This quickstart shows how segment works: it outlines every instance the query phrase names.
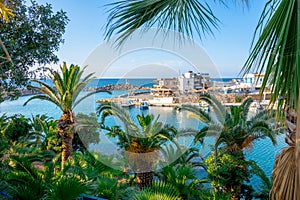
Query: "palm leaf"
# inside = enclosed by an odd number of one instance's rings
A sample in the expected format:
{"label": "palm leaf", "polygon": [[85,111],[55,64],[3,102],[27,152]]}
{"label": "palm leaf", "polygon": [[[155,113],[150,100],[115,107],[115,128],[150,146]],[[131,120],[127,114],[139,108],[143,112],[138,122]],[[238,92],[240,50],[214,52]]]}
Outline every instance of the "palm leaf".
{"label": "palm leaf", "polygon": [[106,5],[111,7],[109,11],[110,15],[106,27],[106,38],[109,40],[114,33],[119,34],[117,38],[117,42],[121,43],[136,30],[140,28],[148,28],[154,26],[156,26],[161,29],[172,30],[182,33],[188,36],[193,36],[193,31],[196,31],[200,38],[204,33],[213,34],[212,28],[217,28],[218,20],[213,13],[208,4],[195,0],[188,0],[184,1],[178,0],[163,0],[165,1],[157,0],[119,0],[121,1]]}
{"label": "palm leaf", "polygon": [[256,43],[252,49],[251,53],[242,70],[243,73],[248,73],[252,68],[260,73],[265,69],[265,77],[262,84],[261,93],[262,93],[269,83],[270,84],[272,93],[271,102],[273,105],[281,96],[281,100],[277,103],[279,107],[278,112],[282,108],[287,109],[286,105],[295,105],[297,104],[299,89],[299,51],[300,42],[299,33],[299,24],[297,17],[300,11],[296,8],[299,6],[299,1],[295,0],[269,0],[267,3],[256,30],[256,34],[258,38]]}
{"label": "palm leaf", "polygon": [[225,121],[225,117],[227,112],[226,111],[225,107],[212,95],[208,94],[201,94],[199,99],[204,101],[208,103],[213,109],[216,114],[217,117],[219,122],[222,123]]}
{"label": "palm leaf", "polygon": [[295,147],[291,146],[290,146],[283,149],[282,152],[275,160],[274,168],[272,173],[273,179],[273,183],[271,191],[271,195],[272,199],[297,199],[298,197],[299,182],[297,178],[299,177],[295,176],[296,172],[296,160]]}
{"label": "palm leaf", "polygon": [[148,188],[139,192],[134,195],[133,199],[136,200],[179,200],[181,199],[178,192],[172,185],[161,182],[155,182],[152,186],[151,188]]}
{"label": "palm leaf", "polygon": [[31,97],[22,105],[26,106],[29,101],[36,99],[45,100],[55,104],[57,106],[61,109],[62,109],[62,107],[60,103],[55,101],[48,96],[44,95],[36,95]]}

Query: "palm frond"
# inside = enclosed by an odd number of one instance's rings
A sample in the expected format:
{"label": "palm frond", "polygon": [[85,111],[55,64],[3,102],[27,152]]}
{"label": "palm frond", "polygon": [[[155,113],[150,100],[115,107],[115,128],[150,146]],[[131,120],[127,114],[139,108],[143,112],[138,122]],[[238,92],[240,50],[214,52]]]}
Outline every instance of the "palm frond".
{"label": "palm frond", "polygon": [[263,121],[258,121],[254,123],[253,123],[251,127],[249,127],[249,135],[254,136],[252,137],[259,139],[257,138],[262,138],[267,137],[272,141],[273,145],[276,145],[277,143],[276,138],[273,131],[267,123]]}
{"label": "palm frond", "polygon": [[150,200],[148,199],[155,200],[181,200],[179,193],[172,185],[161,182],[155,182],[151,187],[141,191],[135,194],[133,197],[134,200]]}
{"label": "palm frond", "polygon": [[242,115],[245,121],[246,120],[248,119],[248,115],[251,103],[253,102],[253,98],[251,97],[247,97],[249,98],[244,99],[240,107],[244,108],[243,109],[243,111]]}
{"label": "palm frond", "polygon": [[225,118],[226,114],[227,113],[225,108],[213,95],[207,94],[201,94],[199,100],[201,100],[207,102],[213,108],[215,115],[216,113],[217,118],[220,123],[224,123],[225,122]]}
{"label": "palm frond", "polygon": [[252,49],[251,53],[242,70],[244,74],[248,73],[251,69],[260,73],[262,73],[265,69],[265,75],[261,90],[261,94],[270,83],[272,93],[271,102],[273,104],[278,100],[279,112],[282,108],[287,109],[286,105],[293,105],[297,106],[300,81],[299,80],[299,67],[300,63],[299,54],[300,41],[299,34],[300,24],[297,17],[299,16],[299,1],[295,0],[272,0],[268,1],[262,14],[258,25],[256,29],[256,36],[258,36],[256,43]]}
{"label": "palm frond", "polygon": [[31,97],[22,105],[26,106],[28,103],[29,102],[32,100],[36,99],[45,100],[55,104],[57,106],[61,109],[62,109],[62,107],[60,103],[55,101],[53,101],[53,99],[48,96],[44,95],[36,95]]}
{"label": "palm frond", "polygon": [[278,156],[276,157],[274,167],[272,174],[272,181],[273,183],[271,191],[271,195],[272,199],[296,199],[298,198],[298,194],[299,184],[298,178],[296,175],[297,168],[296,163],[296,151],[295,147],[291,146],[289,146],[282,150],[282,153]]}
{"label": "palm frond", "polygon": [[74,177],[64,177],[57,183],[52,185],[51,189],[48,192],[47,197],[48,199],[65,200],[72,200],[78,198],[79,198],[80,195],[85,193],[87,190],[88,189],[86,185],[76,178]]}
{"label": "palm frond", "polygon": [[85,95],[81,98],[74,102],[72,108],[73,109],[80,103],[85,99],[90,96],[101,92],[105,92],[109,94],[111,94],[111,92],[106,90],[95,90],[97,91],[93,91]]}
{"label": "palm frond", "polygon": [[193,114],[189,116],[197,119],[205,123],[209,123],[211,120],[211,118],[209,114],[205,112],[200,108],[195,106],[189,105],[182,105],[181,108],[181,110],[187,111],[192,113]]}
{"label": "palm frond", "polygon": [[213,13],[208,4],[195,0],[188,0],[184,1],[178,0],[129,0],[131,1],[122,0],[108,5],[107,6],[111,7],[108,12],[110,13],[106,27],[106,39],[110,39],[114,33],[119,35],[116,40],[120,44],[126,39],[135,31],[140,28],[148,28],[156,26],[160,29],[171,30],[181,33],[190,37],[193,37],[193,31],[195,31],[201,39],[201,35],[209,34],[213,35],[212,29],[218,27],[218,20]]}

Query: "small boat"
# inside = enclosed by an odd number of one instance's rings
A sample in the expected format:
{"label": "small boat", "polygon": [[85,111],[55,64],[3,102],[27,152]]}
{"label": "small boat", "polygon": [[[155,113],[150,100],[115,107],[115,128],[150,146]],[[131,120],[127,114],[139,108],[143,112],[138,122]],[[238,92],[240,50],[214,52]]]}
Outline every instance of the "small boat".
{"label": "small boat", "polygon": [[121,105],[122,107],[127,108],[133,107],[134,105],[133,101],[128,101],[126,102],[122,102]]}
{"label": "small boat", "polygon": [[148,102],[144,101],[142,101],[140,105],[140,110],[145,110],[149,109],[149,107]]}

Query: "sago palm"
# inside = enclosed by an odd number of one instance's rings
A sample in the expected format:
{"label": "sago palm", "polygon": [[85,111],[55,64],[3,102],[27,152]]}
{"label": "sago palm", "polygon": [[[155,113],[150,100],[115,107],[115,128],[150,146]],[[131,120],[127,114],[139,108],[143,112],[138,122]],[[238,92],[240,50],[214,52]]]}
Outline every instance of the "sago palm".
{"label": "sago palm", "polygon": [[253,69],[258,72],[265,72],[265,76],[261,90],[262,93],[267,85],[270,84],[272,94],[271,101],[274,105],[278,101],[278,114],[282,114],[287,113],[286,117],[287,121],[287,135],[286,140],[289,145],[276,159],[273,172],[273,176],[272,199],[299,199],[300,195],[300,114],[299,99],[300,71],[300,0],[269,0],[266,5],[259,22],[256,31],[257,40],[245,65],[243,71],[246,73]]}
{"label": "sago palm", "polygon": [[[137,115],[137,123],[129,116],[128,111],[115,104],[103,103],[97,109],[97,113],[101,118],[102,128],[106,129],[109,136],[118,138],[118,145],[125,151],[125,155],[130,165],[136,174],[138,184],[140,188],[151,185],[153,180],[153,169],[158,160],[159,152],[162,147],[162,145],[173,140],[177,132],[174,127],[164,126],[163,123],[158,121],[158,117],[155,119],[153,115]],[[123,126],[105,126],[105,119],[109,116],[113,116],[120,120]]]}
{"label": "sago palm", "polygon": [[193,114],[191,116],[207,124],[205,127],[203,127],[195,137],[195,142],[202,141],[204,136],[216,136],[215,147],[216,151],[220,145],[224,145],[225,150],[229,152],[241,151],[251,146],[255,140],[263,138],[269,138],[273,144],[276,144],[276,141],[274,133],[272,130],[270,124],[266,121],[271,118],[272,112],[267,110],[261,112],[249,118],[249,109],[250,105],[253,101],[251,97],[244,100],[240,106],[231,106],[229,110],[224,107],[216,98],[210,95],[206,94],[204,95],[200,95],[200,100],[208,103],[212,108],[214,115],[209,114],[205,112],[200,108],[196,106],[184,105],[181,109],[189,111]]}
{"label": "sago palm", "polygon": [[[192,112],[192,116],[206,123],[206,126],[201,129],[195,137],[195,142],[202,141],[204,136],[214,136],[216,137],[214,148],[215,151],[214,156],[214,165],[209,172],[213,174],[219,171],[213,171],[219,167],[226,169],[227,167],[229,176],[223,177],[223,182],[218,175],[211,175],[212,179],[216,178],[217,182],[220,181],[219,184],[224,186],[222,190],[226,193],[232,188],[231,198],[239,198],[242,194],[242,188],[243,182],[249,178],[250,174],[247,165],[248,165],[243,150],[251,147],[254,141],[263,138],[269,138],[273,144],[276,144],[275,133],[268,122],[268,120],[274,117],[275,112],[265,110],[251,117],[249,115],[249,109],[253,99],[249,97],[242,101],[241,106],[232,106],[227,109],[213,96],[207,94],[205,95],[200,95],[200,101],[206,101],[211,107],[214,113],[206,113],[201,108],[194,106],[183,106],[182,109]],[[219,157],[224,158],[230,157],[230,161],[234,162],[239,161],[245,167],[235,168],[235,164],[231,165],[228,163],[221,162]],[[240,179],[235,179],[237,176],[232,176],[231,171],[241,170],[237,174],[241,175]],[[214,186],[218,191],[218,184]],[[217,152],[221,149],[220,153]]]}
{"label": "sago palm", "polygon": [[65,62],[60,66],[61,74],[57,71],[51,70],[53,69],[48,69],[49,73],[50,73],[49,77],[54,85],[54,87],[43,82],[38,80],[31,81],[37,83],[41,86],[31,86],[31,88],[42,93],[29,98],[24,104],[25,105],[29,102],[35,99],[45,100],[50,102],[56,105],[62,112],[62,114],[58,121],[58,132],[62,139],[62,169],[64,164],[68,158],[72,157],[73,148],[72,147],[72,142],[74,135],[72,131],[75,122],[73,109],[83,100],[87,97],[101,91],[94,91],[90,92],[84,96],[79,98],[79,95],[83,88],[94,78],[92,73],[86,76],[87,77],[82,77],[85,68],[81,69],[78,65],[71,65],[68,68]]}

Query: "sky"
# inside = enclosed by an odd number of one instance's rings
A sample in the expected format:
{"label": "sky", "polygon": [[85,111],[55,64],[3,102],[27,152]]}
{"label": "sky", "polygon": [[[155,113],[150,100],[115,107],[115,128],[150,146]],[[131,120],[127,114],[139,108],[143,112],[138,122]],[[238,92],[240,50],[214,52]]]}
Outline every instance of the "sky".
{"label": "sky", "polygon": [[[236,3],[231,3],[226,7],[212,0],[208,0],[214,13],[220,20],[219,29],[214,31],[214,36],[205,36],[202,40],[196,39],[197,46],[200,46],[206,54],[204,57],[209,58],[221,77],[237,77],[250,52],[250,47],[255,29],[266,0],[250,1],[249,7],[243,6]],[[48,3],[52,5],[54,12],[62,9],[66,12],[69,19],[70,20],[66,28],[66,32],[63,37],[65,41],[61,46],[57,54],[61,62],[66,61],[66,62],[81,65],[85,65],[95,50],[105,44],[104,37],[104,26],[106,25],[108,14],[106,4],[114,2],[116,0],[75,0],[36,0],[40,4]],[[157,72],[160,66],[162,76],[167,76],[173,64],[176,69],[172,69],[175,73],[169,73],[173,75],[189,70],[193,70],[191,67],[194,63],[181,56],[182,52],[173,51],[160,51],[156,54],[150,49],[134,51],[131,49],[108,63],[111,68],[105,72],[111,71],[114,73],[106,74],[109,77],[126,76],[134,68],[144,70],[151,65],[156,66],[154,71]],[[205,63],[200,64],[196,63],[200,67],[200,71],[205,72],[203,66],[210,66]],[[104,59],[108,56],[105,51],[101,51],[103,55],[99,56]],[[104,71],[100,76],[103,76]],[[229,0],[227,2],[234,2]],[[166,67],[165,71],[162,69]],[[155,74],[152,76],[159,76]]]}

